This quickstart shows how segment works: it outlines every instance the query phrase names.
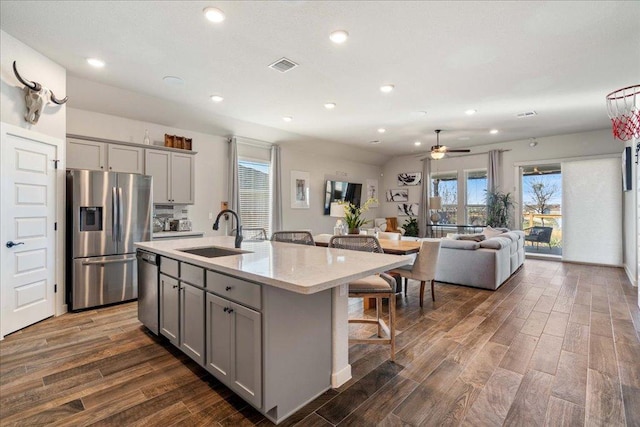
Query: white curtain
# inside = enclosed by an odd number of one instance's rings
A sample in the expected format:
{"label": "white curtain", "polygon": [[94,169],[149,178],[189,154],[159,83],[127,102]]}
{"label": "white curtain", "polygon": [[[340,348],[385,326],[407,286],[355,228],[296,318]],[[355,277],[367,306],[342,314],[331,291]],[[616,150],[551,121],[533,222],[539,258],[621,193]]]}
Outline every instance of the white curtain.
{"label": "white curtain", "polygon": [[[240,189],[238,173],[238,143],[236,138],[232,137],[229,142],[229,168],[228,166],[229,174],[228,178],[229,186],[229,192],[228,196],[229,200],[229,209],[230,209],[236,212],[239,218],[241,217],[240,206]],[[234,219],[232,218],[231,229],[237,228],[237,224],[233,223]]]}
{"label": "white curtain", "polygon": [[623,262],[622,237],[622,190],[620,160],[616,158],[605,158],[562,162],[563,260],[569,261],[621,266]]}
{"label": "white curtain", "polygon": [[430,186],[430,159],[423,159],[421,193],[418,214],[419,237],[425,237],[427,233],[427,224],[429,220],[429,208]]}
{"label": "white curtain", "polygon": [[487,184],[487,189],[489,192],[493,192],[497,191],[500,185],[501,181],[501,150],[492,150],[488,152]]}
{"label": "white curtain", "polygon": [[271,199],[271,232],[282,230],[282,206],[281,171],[280,148],[278,145],[271,145],[271,192],[272,190]]}

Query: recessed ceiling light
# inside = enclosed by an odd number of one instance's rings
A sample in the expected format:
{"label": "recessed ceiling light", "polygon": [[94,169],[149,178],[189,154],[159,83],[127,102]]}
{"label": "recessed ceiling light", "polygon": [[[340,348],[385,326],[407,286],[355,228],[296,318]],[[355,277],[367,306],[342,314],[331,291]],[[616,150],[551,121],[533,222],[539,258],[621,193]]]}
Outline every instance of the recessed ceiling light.
{"label": "recessed ceiling light", "polygon": [[222,96],[218,95],[211,95],[210,99],[214,102],[217,103],[221,102],[225,99]]}
{"label": "recessed ceiling light", "polygon": [[370,143],[368,144],[376,145],[381,143],[381,141],[379,140],[373,140],[368,142]]}
{"label": "recessed ceiling light", "polygon": [[416,146],[420,146],[421,144],[421,142],[419,141],[415,141],[414,144]]}
{"label": "recessed ceiling light", "polygon": [[163,80],[167,85],[174,86],[179,86],[184,85],[184,81],[182,78],[175,76],[165,76],[164,78],[163,76]]}
{"label": "recessed ceiling light", "polygon": [[499,130],[497,129],[492,129],[488,132],[491,134],[495,134],[499,133]]}
{"label": "recessed ceiling light", "polygon": [[347,31],[343,30],[337,30],[330,33],[330,40],[336,44],[340,44],[344,43],[347,39],[349,35]]}
{"label": "recessed ceiling light", "polygon": [[330,110],[335,108],[336,107],[336,103],[331,102],[329,103],[325,103],[324,106],[326,109]]}
{"label": "recessed ceiling light", "polygon": [[203,12],[206,18],[210,21],[215,23],[219,23],[225,20],[225,16],[224,12],[217,8],[212,7],[208,7],[203,10]]}
{"label": "recessed ceiling light", "polygon": [[291,122],[293,119],[293,117],[289,116],[284,116],[283,119],[285,122]]}
{"label": "recessed ceiling light", "polygon": [[384,93],[388,93],[394,90],[394,85],[390,84],[387,84],[380,87],[380,90]]}
{"label": "recessed ceiling light", "polygon": [[465,111],[465,114],[468,115],[473,115],[477,113],[477,110],[473,109],[469,109]]}
{"label": "recessed ceiling light", "polygon": [[384,128],[378,128],[378,133],[382,133],[381,134],[386,132],[386,129]]}
{"label": "recessed ceiling light", "polygon": [[97,58],[87,58],[87,63],[92,66],[97,68],[101,68],[105,66],[105,62]]}

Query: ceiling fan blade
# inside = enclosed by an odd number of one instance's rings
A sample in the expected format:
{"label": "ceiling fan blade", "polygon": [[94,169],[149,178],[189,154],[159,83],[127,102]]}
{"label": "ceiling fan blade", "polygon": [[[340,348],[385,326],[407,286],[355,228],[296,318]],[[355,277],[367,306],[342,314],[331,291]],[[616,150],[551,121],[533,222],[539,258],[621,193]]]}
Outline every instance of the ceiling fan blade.
{"label": "ceiling fan blade", "polygon": [[455,153],[468,153],[472,151],[469,149],[447,149],[446,152]]}

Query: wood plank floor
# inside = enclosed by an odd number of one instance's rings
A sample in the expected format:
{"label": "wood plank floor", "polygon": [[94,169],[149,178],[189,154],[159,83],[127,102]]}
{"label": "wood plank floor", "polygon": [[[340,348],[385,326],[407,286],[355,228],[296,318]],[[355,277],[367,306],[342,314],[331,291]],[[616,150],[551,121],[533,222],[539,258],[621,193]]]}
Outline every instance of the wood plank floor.
{"label": "wood plank floor", "polygon": [[[324,426],[337,425],[425,425],[512,426],[573,425],[640,426],[640,312],[637,306],[637,290],[630,285],[622,269],[579,265],[530,259],[510,281],[494,292],[437,283],[435,304],[427,296],[423,310],[419,308],[416,282],[410,282],[409,297],[397,296],[398,330],[396,363],[390,363],[388,346],[354,345],[350,349],[353,379],[338,389],[330,390],[285,421],[282,425]],[[153,337],[138,323],[136,302],[49,319],[6,337],[0,344],[0,425],[128,426],[271,425],[264,417],[164,340]],[[351,300],[351,312],[362,311],[361,301]],[[369,334],[365,328],[351,332]]]}

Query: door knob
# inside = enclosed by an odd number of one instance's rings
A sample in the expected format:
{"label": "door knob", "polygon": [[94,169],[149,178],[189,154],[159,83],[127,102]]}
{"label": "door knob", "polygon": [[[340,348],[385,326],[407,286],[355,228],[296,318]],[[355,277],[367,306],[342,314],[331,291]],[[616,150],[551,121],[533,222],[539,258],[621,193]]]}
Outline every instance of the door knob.
{"label": "door knob", "polygon": [[22,245],[25,243],[23,242],[17,242],[9,241],[6,243],[6,247],[9,248],[11,248],[15,246]]}

